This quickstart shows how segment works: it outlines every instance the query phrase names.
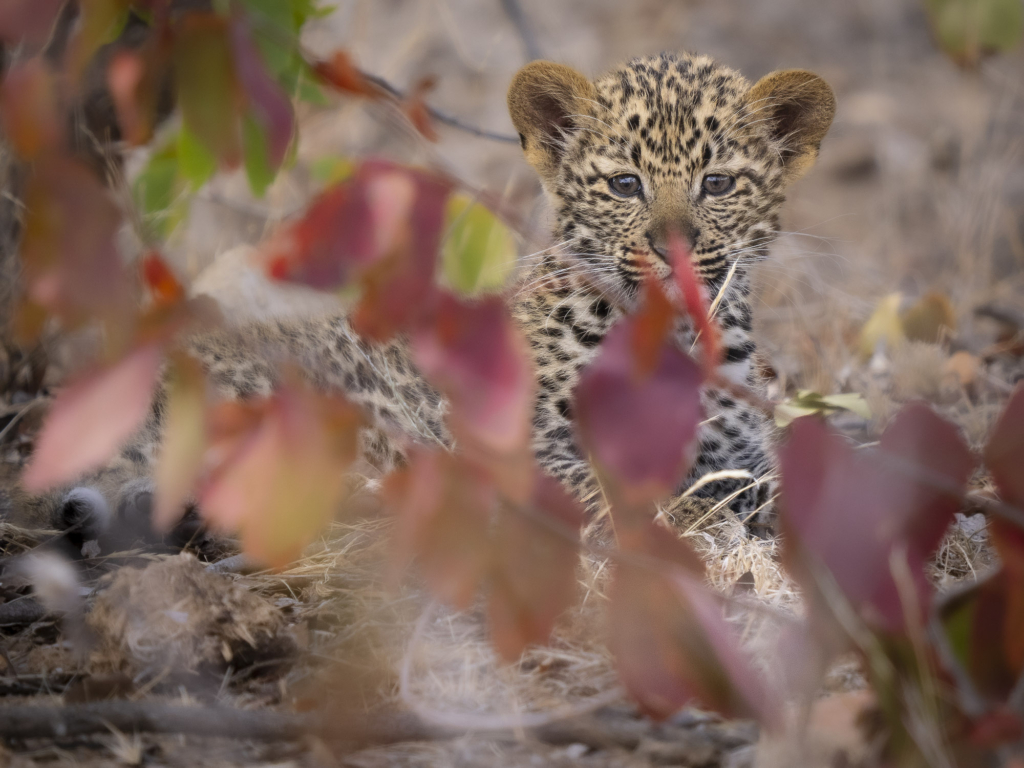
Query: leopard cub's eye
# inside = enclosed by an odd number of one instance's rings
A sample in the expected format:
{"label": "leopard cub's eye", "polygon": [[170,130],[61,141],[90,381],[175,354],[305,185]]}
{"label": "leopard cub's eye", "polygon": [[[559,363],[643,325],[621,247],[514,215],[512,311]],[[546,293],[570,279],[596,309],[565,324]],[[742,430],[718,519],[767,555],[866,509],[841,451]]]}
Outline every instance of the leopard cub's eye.
{"label": "leopard cub's eye", "polygon": [[641,190],[641,183],[638,176],[630,174],[623,174],[609,178],[609,186],[612,192],[618,196],[623,197],[632,197],[637,195]]}
{"label": "leopard cub's eye", "polygon": [[705,191],[711,195],[720,196],[731,192],[735,187],[736,183],[734,177],[720,174],[710,174],[704,177],[702,186]]}

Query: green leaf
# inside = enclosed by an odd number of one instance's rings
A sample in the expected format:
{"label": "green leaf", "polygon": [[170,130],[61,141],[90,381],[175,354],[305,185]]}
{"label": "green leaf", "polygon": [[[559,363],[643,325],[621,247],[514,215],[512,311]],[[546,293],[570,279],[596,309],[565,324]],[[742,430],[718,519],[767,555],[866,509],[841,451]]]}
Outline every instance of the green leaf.
{"label": "green leaf", "polygon": [[175,37],[173,54],[174,72],[178,98],[185,124],[204,147],[222,164],[234,168],[241,160],[239,121],[242,99],[236,78],[234,60],[228,38],[226,22],[216,16],[198,14],[185,17]]}
{"label": "green leaf", "polygon": [[326,186],[332,186],[342,182],[351,177],[356,168],[355,164],[351,159],[341,156],[328,156],[318,158],[311,163],[310,172],[313,178]]}
{"label": "green leaf", "polygon": [[854,393],[847,393],[824,396],[816,392],[808,390],[800,390],[795,397],[778,404],[775,409],[775,422],[781,428],[787,427],[796,419],[804,416],[818,414],[827,415],[840,411],[846,411],[851,412],[865,419],[870,419],[872,414],[865,400],[861,395]]}
{"label": "green leaf", "polygon": [[465,295],[501,289],[515,265],[517,250],[515,240],[510,230],[486,207],[464,195],[453,195],[448,202],[446,213],[447,225],[447,234],[442,251],[444,278],[451,287]]}
{"label": "green leaf", "polygon": [[270,166],[267,140],[265,130],[261,124],[249,115],[243,117],[242,130],[244,163],[247,175],[252,191],[256,197],[262,197],[268,187],[273,181],[277,172]]}
{"label": "green leaf", "polygon": [[183,124],[178,133],[176,147],[179,170],[183,179],[189,183],[193,190],[197,190],[210,179],[216,170],[216,159]]}
{"label": "green leaf", "polygon": [[1024,33],[1024,4],[1019,0],[924,0],[935,36],[940,46],[958,63],[964,66],[974,66],[985,53],[1008,51],[1019,43]]}
{"label": "green leaf", "polygon": [[181,177],[178,144],[172,140],[152,155],[148,163],[136,178],[133,187],[133,194],[146,222],[161,238],[165,238],[184,217],[188,207],[187,185]]}

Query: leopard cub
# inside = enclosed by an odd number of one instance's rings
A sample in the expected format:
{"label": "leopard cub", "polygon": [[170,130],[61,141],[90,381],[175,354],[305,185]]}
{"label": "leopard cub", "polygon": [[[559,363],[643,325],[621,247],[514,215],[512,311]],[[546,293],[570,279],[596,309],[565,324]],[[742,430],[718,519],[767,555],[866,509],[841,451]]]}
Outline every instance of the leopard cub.
{"label": "leopard cub", "polygon": [[[592,507],[598,492],[595,476],[574,438],[572,406],[574,387],[610,326],[636,306],[642,281],[649,275],[672,285],[665,238],[673,230],[687,239],[695,267],[716,303],[724,351],[723,373],[732,383],[757,388],[748,265],[765,257],[776,232],[786,187],[811,168],[836,109],[832,90],[819,76],[797,69],[772,73],[752,85],[739,74],[701,55],[666,54],[633,60],[593,81],[568,66],[536,61],[517,72],[508,94],[509,110],[528,162],[535,168],[553,208],[555,243],[507,294],[515,319],[529,343],[538,380],[532,440],[539,463]],[[187,349],[205,366],[222,395],[239,399],[272,392],[283,359],[297,364],[317,389],[340,391],[365,409],[372,423],[363,436],[364,457],[383,471],[401,462],[408,442],[452,444],[445,425],[446,401],[418,374],[402,339],[380,347],[356,337],[343,315],[255,325],[191,339]],[[701,392],[706,418],[699,430],[697,460],[668,507],[670,515],[722,505],[753,525],[766,524],[775,488],[772,426],[766,415],[722,389],[709,385]],[[77,526],[83,540],[124,528],[113,523],[119,516],[148,510],[152,487],[150,464],[160,445],[163,392],[158,392],[149,421],[111,466],[58,493],[25,502],[57,524]],[[675,341],[687,352],[695,339],[690,325],[680,322]]]}

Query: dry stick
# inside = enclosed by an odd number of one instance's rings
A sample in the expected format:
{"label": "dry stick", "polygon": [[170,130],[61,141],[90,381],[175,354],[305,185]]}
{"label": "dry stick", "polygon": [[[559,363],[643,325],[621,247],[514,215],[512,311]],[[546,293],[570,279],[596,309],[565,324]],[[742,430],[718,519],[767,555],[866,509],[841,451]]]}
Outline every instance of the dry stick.
{"label": "dry stick", "polygon": [[[413,714],[388,712],[368,714],[338,712],[309,715],[263,710],[242,710],[226,707],[185,706],[155,702],[112,701],[60,706],[22,706],[0,707],[0,739],[52,739],[109,734],[112,729],[124,733],[160,733],[268,742],[301,740],[310,734],[330,743],[352,746],[452,739],[466,735],[464,730],[431,726]],[[581,743],[596,748],[615,746],[631,749],[636,747],[649,728],[647,721],[628,718],[589,718],[550,724],[528,730],[533,737],[547,744]],[[508,729],[496,729],[491,735],[499,739],[515,740],[518,734]]]}
{"label": "dry stick", "polygon": [[[429,105],[425,105],[428,114],[436,121],[478,137],[505,143],[519,144],[519,140],[516,136],[498,133],[467,124],[456,118]],[[362,77],[382,90],[389,96],[401,102],[406,97],[405,93],[381,77],[359,70]]]}
{"label": "dry stick", "polygon": [[532,29],[527,20],[519,0],[501,0],[501,4],[506,14],[515,26],[529,60],[535,60],[543,58],[540,48]]}

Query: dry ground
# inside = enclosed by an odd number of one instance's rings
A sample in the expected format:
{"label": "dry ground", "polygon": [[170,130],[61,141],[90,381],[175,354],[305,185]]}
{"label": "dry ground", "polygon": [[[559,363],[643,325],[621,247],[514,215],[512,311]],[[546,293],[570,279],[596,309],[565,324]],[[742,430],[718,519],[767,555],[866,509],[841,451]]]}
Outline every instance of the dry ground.
{"label": "dry ground", "polygon": [[[681,48],[708,52],[754,79],[775,68],[804,67],[818,71],[836,87],[840,109],[817,168],[793,189],[774,258],[759,269],[758,335],[776,376],[773,393],[860,391],[876,415],[869,423],[843,416],[837,422],[859,439],[871,439],[898,403],[919,396],[938,404],[978,443],[1023,370],[1013,339],[1024,309],[1024,51],[987,61],[978,72],[963,73],[935,50],[917,0],[522,0],[528,24],[543,54],[594,74],[631,55]],[[386,524],[338,522],[296,567],[280,574],[210,575],[196,564],[173,559],[149,592],[135,575],[93,600],[91,617],[66,620],[63,635],[51,617],[1,628],[0,690],[6,703],[103,699],[84,679],[136,701],[170,700],[303,710],[328,700],[340,709],[339,722],[365,705],[413,709],[435,725],[469,735],[330,753],[323,738],[285,747],[193,737],[110,735],[100,740],[70,738],[19,743],[0,763],[288,765],[547,766],[750,765],[751,727],[691,712],[655,728],[624,706],[601,638],[604,564],[591,559],[580,567],[580,605],[565,619],[552,648],[533,651],[512,668],[495,663],[478,613],[451,615],[410,586],[397,590],[383,583],[381,564]],[[309,168],[318,157],[376,152],[442,162],[474,183],[499,191],[543,232],[537,184],[516,147],[442,127],[440,144],[426,148],[379,108],[349,103],[305,111],[298,165],[262,201],[249,198],[241,178],[219,179],[199,194],[187,227],[172,244],[181,265],[194,277],[221,253],[242,243],[257,243],[274,223],[301,206],[316,188]],[[308,44],[316,51],[349,48],[364,67],[402,87],[428,73],[439,78],[431,104],[471,124],[511,134],[504,106],[504,87],[525,58],[523,41],[497,0],[351,0],[309,33]],[[777,542],[748,539],[727,525],[690,536],[707,560],[713,584],[727,591],[749,570],[757,609],[735,617],[755,646],[799,600],[775,559]],[[856,352],[859,330],[881,298],[897,290],[908,304],[933,290],[949,298],[958,329],[941,342],[880,350],[867,361]],[[968,522],[950,534],[934,573],[941,584],[962,579],[991,564],[982,530]],[[241,317],[270,310],[236,260],[227,259],[202,278]],[[2,438],[8,471],[20,461],[31,440],[31,417]],[[524,730],[563,714],[596,709],[577,731]],[[7,527],[2,538],[6,555],[20,554],[46,536]],[[860,675],[849,665],[837,669],[828,683],[832,690],[857,689]],[[202,584],[220,597],[190,604],[179,583]],[[791,754],[764,749],[759,765],[798,764]],[[955,351],[967,352],[978,367],[961,376],[949,360]],[[146,636],[156,616],[186,628]],[[0,594],[10,602],[21,592],[6,574]],[[502,738],[477,731],[503,729]]]}

